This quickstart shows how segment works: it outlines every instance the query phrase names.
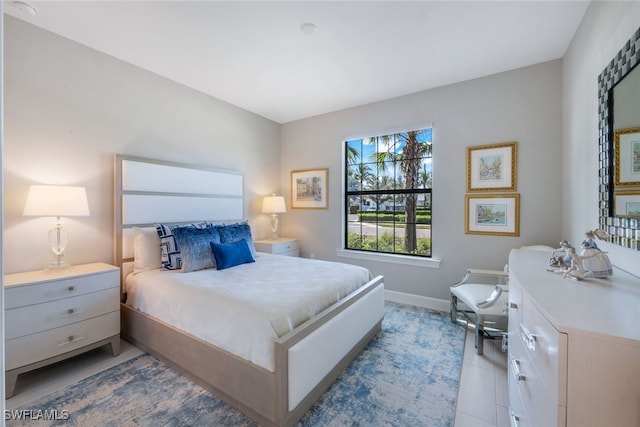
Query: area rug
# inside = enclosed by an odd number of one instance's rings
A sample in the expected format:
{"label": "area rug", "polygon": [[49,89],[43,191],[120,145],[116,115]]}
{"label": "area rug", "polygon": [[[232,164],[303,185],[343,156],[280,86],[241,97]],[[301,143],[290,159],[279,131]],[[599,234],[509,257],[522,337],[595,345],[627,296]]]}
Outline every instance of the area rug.
{"label": "area rug", "polygon": [[[299,426],[424,426],[441,427],[453,425],[465,336],[465,327],[450,323],[448,314],[421,308],[387,302],[381,331],[300,421]],[[19,408],[14,415],[26,417],[26,420],[6,420],[8,426],[38,425],[45,426],[254,426],[253,422],[206,391],[153,357],[145,354],[87,378],[77,383]]]}

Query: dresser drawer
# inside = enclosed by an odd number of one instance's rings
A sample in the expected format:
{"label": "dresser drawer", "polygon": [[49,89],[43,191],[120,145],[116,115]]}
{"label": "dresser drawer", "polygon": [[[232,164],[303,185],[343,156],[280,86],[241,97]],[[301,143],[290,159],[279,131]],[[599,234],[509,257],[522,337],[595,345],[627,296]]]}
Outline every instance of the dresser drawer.
{"label": "dresser drawer", "polygon": [[522,289],[518,284],[516,279],[511,276],[509,281],[508,304],[508,325],[509,339],[517,338],[519,326],[522,321]]}
{"label": "dresser drawer", "polygon": [[27,285],[13,286],[5,286],[5,309],[9,309],[51,301],[75,296],[112,288],[119,288],[119,270],[113,270],[97,274],[47,281]]}
{"label": "dresser drawer", "polygon": [[119,310],[102,316],[54,329],[5,341],[5,369],[9,370],[30,364],[74,350],[120,333],[120,314]]}
{"label": "dresser drawer", "polygon": [[508,407],[509,415],[510,427],[536,427],[529,417],[529,413],[520,396],[517,387],[513,387],[509,383],[509,409]]}
{"label": "dresser drawer", "polygon": [[119,288],[112,288],[101,291],[44,303],[5,310],[5,339],[11,339],[40,332],[93,318],[119,309]]}
{"label": "dresser drawer", "polygon": [[522,320],[518,327],[518,335],[525,351],[539,373],[541,379],[547,386],[553,400],[566,405],[566,399],[560,388],[564,389],[565,384],[560,382],[560,375],[566,376],[566,371],[560,369],[561,360],[566,360],[566,351],[567,345],[566,336],[554,328],[540,312],[526,294],[523,294],[523,303]]}
{"label": "dresser drawer", "polygon": [[528,355],[523,345],[522,341],[515,339],[510,341],[509,346],[509,352],[507,361],[508,365],[508,384],[510,395],[512,391],[517,391],[523,406],[520,411],[533,426],[551,426],[564,425],[564,422],[560,423],[560,412],[554,396],[547,387],[540,373]]}

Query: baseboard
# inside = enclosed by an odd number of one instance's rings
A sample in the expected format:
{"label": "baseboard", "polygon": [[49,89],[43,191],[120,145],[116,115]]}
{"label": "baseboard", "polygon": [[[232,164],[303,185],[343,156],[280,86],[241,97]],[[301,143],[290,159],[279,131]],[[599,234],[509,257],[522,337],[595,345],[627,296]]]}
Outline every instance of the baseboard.
{"label": "baseboard", "polygon": [[416,306],[444,312],[450,312],[450,301],[438,299],[395,291],[385,290],[385,300],[398,303],[412,305]]}

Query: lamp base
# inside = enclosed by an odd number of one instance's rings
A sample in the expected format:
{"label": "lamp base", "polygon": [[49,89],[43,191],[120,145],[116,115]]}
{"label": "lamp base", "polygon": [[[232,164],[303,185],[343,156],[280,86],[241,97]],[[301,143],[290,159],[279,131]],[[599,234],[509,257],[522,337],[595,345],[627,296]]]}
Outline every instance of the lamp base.
{"label": "lamp base", "polygon": [[272,233],[271,240],[278,240],[279,236],[277,235],[277,231],[279,223],[278,219],[277,214],[273,213],[271,217],[271,229]]}
{"label": "lamp base", "polygon": [[51,272],[62,271],[67,270],[72,268],[72,265],[67,263],[63,261],[60,261],[54,260],[45,266],[45,271]]}
{"label": "lamp base", "polygon": [[64,251],[67,245],[68,239],[66,230],[63,229],[63,223],[60,217],[57,217],[56,222],[53,229],[49,230],[48,236],[49,238],[49,243],[54,256],[53,260],[44,269],[52,272],[66,270],[72,267],[71,265],[64,261]]}

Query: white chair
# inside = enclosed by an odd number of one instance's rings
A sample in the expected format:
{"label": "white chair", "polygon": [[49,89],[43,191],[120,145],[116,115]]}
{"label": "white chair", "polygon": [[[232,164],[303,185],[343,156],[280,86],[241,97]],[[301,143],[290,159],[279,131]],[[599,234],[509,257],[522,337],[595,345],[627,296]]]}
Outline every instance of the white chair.
{"label": "white chair", "polygon": [[[452,323],[458,322],[458,313],[462,314],[475,325],[475,345],[478,355],[483,355],[484,339],[490,339],[501,338],[506,332],[507,319],[508,289],[507,279],[509,274],[505,271],[474,269],[467,269],[466,274],[461,281],[451,286],[451,307],[450,314]],[[466,307],[459,307],[459,303],[463,303]]]}
{"label": "white chair", "polygon": [[[506,265],[504,271],[476,269],[468,269],[463,279],[450,287],[451,297],[451,307],[450,314],[452,323],[458,322],[458,313],[462,314],[475,325],[475,345],[478,355],[483,355],[484,339],[492,339],[501,338],[507,333],[508,317],[508,269]],[[544,251],[551,251],[555,248],[544,245],[532,245],[530,246],[522,246],[521,249]],[[459,307],[459,303],[463,303],[466,307]]]}

